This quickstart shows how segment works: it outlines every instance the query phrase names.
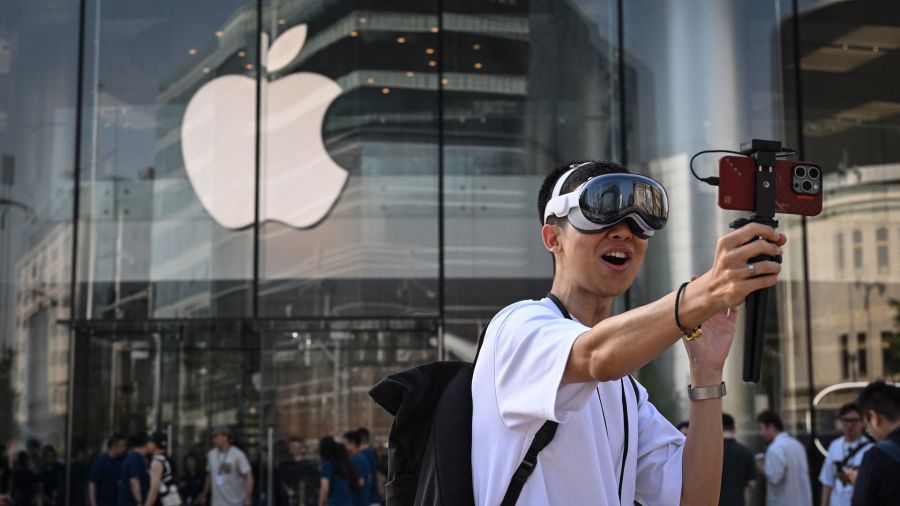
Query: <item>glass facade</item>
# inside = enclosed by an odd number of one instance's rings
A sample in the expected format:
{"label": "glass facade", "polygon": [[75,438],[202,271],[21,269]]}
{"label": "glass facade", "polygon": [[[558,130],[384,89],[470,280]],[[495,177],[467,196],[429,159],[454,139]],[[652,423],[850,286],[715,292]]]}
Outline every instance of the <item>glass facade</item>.
{"label": "glass facade", "polygon": [[[872,378],[900,381],[900,95],[900,11],[891,1],[704,2],[499,0],[489,2],[230,0],[132,2],[16,0],[0,5],[0,440],[6,458],[30,451],[34,468],[50,467],[33,444],[55,447],[70,485],[52,490],[58,503],[84,504],[85,468],[110,434],[168,429],[176,459],[207,450],[212,426],[231,425],[257,472],[260,503],[276,493],[268,472],[284,460],[288,438],[307,442],[311,453],[319,437],[366,425],[379,446],[385,442],[391,418],[365,394],[386,373],[437,358],[471,359],[476,336],[497,310],[518,299],[542,297],[549,288],[553,264],[539,242],[536,197],[541,178],[555,165],[578,159],[611,159],[661,180],[670,192],[669,226],[653,238],[639,280],[614,308],[619,311],[654,300],[710,266],[717,238],[739,214],[715,208],[716,191],[692,179],[687,160],[700,149],[733,149],[750,138],[780,139],[825,170],[825,210],[816,218],[780,217],[788,237],[784,275],[770,304],[761,383],[742,384],[740,337],[729,361],[725,409],[737,418],[740,439],[759,448],[752,421],[761,409],[774,408],[809,446],[811,459],[837,434],[835,409]],[[678,345],[638,373],[658,408],[674,422],[686,417],[687,363]],[[705,176],[717,170],[715,155],[696,165]]]}

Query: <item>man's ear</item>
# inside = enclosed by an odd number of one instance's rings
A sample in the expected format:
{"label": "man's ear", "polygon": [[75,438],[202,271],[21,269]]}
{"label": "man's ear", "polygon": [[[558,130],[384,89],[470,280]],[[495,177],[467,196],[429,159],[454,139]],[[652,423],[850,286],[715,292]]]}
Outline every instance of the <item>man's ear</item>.
{"label": "man's ear", "polygon": [[550,224],[544,224],[541,230],[542,240],[545,248],[550,252],[554,254],[558,253],[562,251],[561,236],[564,233],[561,226]]}
{"label": "man's ear", "polygon": [[876,426],[880,425],[880,415],[873,410],[868,410],[864,418],[866,425],[871,426]]}

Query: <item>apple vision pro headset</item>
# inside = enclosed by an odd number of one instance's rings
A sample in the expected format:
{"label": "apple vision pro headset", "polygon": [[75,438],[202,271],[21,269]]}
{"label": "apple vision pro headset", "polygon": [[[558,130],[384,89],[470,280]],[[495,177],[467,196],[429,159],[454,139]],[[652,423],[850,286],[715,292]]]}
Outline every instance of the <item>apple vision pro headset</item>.
{"label": "apple vision pro headset", "polygon": [[544,211],[544,224],[550,216],[567,217],[569,222],[578,230],[585,233],[596,233],[611,227],[625,220],[632,232],[642,238],[649,238],[666,225],[668,214],[668,203],[667,194],[661,183],[648,177],[629,173],[613,173],[592,177],[569,193],[560,195],[560,191],[566,180],[573,172],[585,164],[573,164],[557,181]]}

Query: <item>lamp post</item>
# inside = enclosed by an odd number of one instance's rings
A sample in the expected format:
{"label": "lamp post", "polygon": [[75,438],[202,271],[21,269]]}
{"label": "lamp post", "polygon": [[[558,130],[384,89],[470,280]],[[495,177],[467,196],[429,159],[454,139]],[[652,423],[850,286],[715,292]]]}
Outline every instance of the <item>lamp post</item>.
{"label": "lamp post", "polygon": [[[879,296],[883,296],[885,292],[886,288],[885,284],[879,281],[873,282],[869,282],[857,280],[855,284],[856,288],[864,290],[863,304],[863,308],[866,314],[866,333],[865,346],[868,348],[869,336],[872,336],[872,319],[870,307],[870,295],[873,289],[878,291]],[[859,350],[860,343],[857,337],[857,350],[855,362],[855,368],[857,373],[859,372],[860,352],[866,350]],[[866,371],[868,374],[868,366]],[[868,358],[868,353],[865,354]]]}

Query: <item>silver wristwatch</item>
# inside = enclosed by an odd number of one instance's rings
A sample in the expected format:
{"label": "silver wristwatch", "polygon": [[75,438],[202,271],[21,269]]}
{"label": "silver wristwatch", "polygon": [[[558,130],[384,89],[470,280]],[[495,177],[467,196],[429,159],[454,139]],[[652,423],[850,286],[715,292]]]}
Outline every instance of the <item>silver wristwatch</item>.
{"label": "silver wristwatch", "polygon": [[689,400],[699,400],[716,399],[724,397],[726,394],[726,386],[724,381],[718,385],[695,387],[689,385],[688,390]]}

